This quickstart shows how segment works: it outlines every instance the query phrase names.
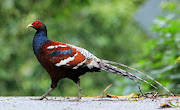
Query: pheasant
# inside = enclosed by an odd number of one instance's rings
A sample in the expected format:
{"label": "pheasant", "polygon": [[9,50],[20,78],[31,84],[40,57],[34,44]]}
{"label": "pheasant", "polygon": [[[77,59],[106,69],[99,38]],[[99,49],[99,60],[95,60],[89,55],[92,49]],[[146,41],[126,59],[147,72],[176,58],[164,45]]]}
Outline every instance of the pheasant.
{"label": "pheasant", "polygon": [[78,47],[77,46],[48,39],[47,34],[47,30],[46,26],[43,22],[39,21],[34,21],[34,22],[28,25],[27,28],[31,27],[37,30],[37,31],[34,36],[33,43],[33,50],[35,55],[40,63],[48,73],[51,79],[51,85],[49,90],[44,94],[43,93],[42,97],[38,99],[40,100],[44,99],[48,95],[56,88],[59,81],[60,80],[64,78],[68,78],[72,80],[77,84],[78,90],[78,100],[80,100],[82,95],[81,94],[80,81],[79,77],[87,72],[99,72],[102,70],[111,73],[120,75],[130,79],[138,83],[137,79],[151,85],[153,87],[157,89],[158,88],[147,81],[131,73],[119,68],[113,65],[117,65],[131,69],[137,72],[142,74],[146,77],[154,81],[159,85],[165,89],[170,93],[171,92],[167,89],[157,81],[151,77],[141,72],[123,64],[118,63],[102,59],[99,58],[94,55],[85,49]]}

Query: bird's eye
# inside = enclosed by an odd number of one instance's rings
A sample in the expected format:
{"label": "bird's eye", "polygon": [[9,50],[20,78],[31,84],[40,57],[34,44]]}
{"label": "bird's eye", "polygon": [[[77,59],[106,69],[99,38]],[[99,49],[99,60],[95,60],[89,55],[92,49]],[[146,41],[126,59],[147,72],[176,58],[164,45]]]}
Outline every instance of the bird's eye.
{"label": "bird's eye", "polygon": [[36,25],[40,24],[38,23],[37,21]]}

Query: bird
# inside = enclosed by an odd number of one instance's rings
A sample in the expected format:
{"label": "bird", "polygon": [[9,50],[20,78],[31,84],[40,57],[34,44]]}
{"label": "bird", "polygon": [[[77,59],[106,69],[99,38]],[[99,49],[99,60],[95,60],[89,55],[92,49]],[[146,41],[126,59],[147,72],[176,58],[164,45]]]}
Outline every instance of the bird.
{"label": "bird", "polygon": [[159,85],[165,89],[170,93],[172,93],[161,84],[153,78],[133,68],[126,65],[115,62],[102,59],[99,58],[87,50],[83,48],[70,44],[56,41],[50,40],[47,35],[47,29],[46,25],[42,22],[38,20],[37,20],[28,25],[27,28],[31,27],[35,29],[37,31],[36,32],[33,39],[33,51],[37,59],[41,65],[42,65],[49,75],[51,79],[51,82],[50,89],[37,100],[43,100],[48,95],[56,88],[59,81],[64,78],[69,78],[77,84],[78,94],[77,100],[80,100],[82,96],[81,92],[80,83],[80,78],[78,78],[88,72],[97,72],[104,71],[110,73],[117,74],[123,76],[136,82],[136,83],[140,83],[136,80],[138,80],[142,81],[150,85],[156,89],[157,89],[157,87],[145,80],[133,74],[118,67],[118,65],[133,70],[138,73],[142,74],[147,78],[152,80]]}

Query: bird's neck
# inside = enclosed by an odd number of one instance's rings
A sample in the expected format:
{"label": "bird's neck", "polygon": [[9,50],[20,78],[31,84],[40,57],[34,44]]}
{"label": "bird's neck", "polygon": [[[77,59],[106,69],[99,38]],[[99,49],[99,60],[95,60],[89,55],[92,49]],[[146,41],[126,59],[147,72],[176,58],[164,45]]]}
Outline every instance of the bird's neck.
{"label": "bird's neck", "polygon": [[34,37],[33,42],[33,48],[34,54],[38,57],[39,50],[44,43],[50,40],[48,39],[47,34],[47,30],[37,30],[37,31]]}

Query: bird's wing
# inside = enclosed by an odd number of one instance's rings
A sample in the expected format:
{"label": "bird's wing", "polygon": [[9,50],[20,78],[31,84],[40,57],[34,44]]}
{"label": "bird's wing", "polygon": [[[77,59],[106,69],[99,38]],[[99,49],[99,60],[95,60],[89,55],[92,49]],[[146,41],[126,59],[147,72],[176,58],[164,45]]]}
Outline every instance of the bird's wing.
{"label": "bird's wing", "polygon": [[[54,65],[58,67],[62,67],[76,69],[81,66],[83,65],[89,67],[90,69],[93,68],[94,64],[93,62],[95,61],[92,60],[97,58],[92,54],[86,50],[82,48],[72,45],[59,42],[55,41],[49,41],[43,48],[47,50],[43,51],[47,53],[45,54],[48,55],[50,62],[54,64]],[[93,63],[93,66],[92,64]]]}

